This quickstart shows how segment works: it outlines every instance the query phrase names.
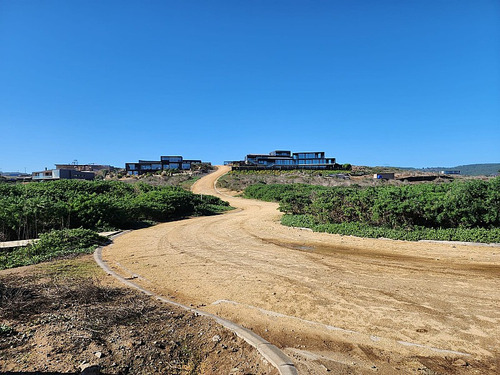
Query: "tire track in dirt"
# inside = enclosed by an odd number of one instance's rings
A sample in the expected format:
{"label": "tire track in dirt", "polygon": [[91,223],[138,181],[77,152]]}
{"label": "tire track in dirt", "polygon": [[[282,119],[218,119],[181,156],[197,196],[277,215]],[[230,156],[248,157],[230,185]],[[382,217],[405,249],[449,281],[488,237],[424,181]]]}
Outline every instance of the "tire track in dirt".
{"label": "tire track in dirt", "polygon": [[[214,180],[226,171],[221,167],[217,172],[198,181],[192,188],[197,193],[218,195],[239,209],[219,216],[197,218],[158,225],[122,236],[104,256],[109,263],[117,262],[146,280],[137,280],[156,292],[185,304],[196,306],[249,328],[278,346],[294,357],[299,370],[304,373],[326,373],[325,368],[342,373],[372,373],[375,368],[386,374],[411,372],[424,367],[440,373],[462,373],[472,367],[486,373],[495,373],[498,367],[498,343],[500,339],[500,250],[495,248],[367,239],[316,233],[281,226],[276,204],[233,197],[227,192],[214,191]],[[463,360],[471,365],[459,367],[452,365],[461,356],[450,352],[471,353]],[[357,336],[340,331],[324,329],[325,325],[357,332]],[[236,302],[212,304],[220,300]],[[408,346],[403,343],[413,343],[422,346]],[[450,351],[440,353],[432,348]],[[262,312],[271,311],[275,316]]]}

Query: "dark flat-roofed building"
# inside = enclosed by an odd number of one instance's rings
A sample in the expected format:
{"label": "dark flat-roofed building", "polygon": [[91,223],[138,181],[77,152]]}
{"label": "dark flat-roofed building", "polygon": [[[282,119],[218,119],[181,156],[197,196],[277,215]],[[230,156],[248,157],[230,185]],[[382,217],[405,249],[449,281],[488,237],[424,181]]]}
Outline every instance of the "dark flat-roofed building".
{"label": "dark flat-roofed building", "polygon": [[147,173],[154,173],[159,171],[168,170],[191,170],[194,164],[202,164],[202,160],[183,159],[183,157],[178,155],[170,155],[168,156],[161,156],[159,160],[152,161],[150,160],[140,160],[136,163],[126,163],[126,170],[127,174],[132,175],[139,175]]}
{"label": "dark flat-roofed building", "polygon": [[114,169],[113,167],[109,165],[87,164],[77,164],[74,163],[70,164],[55,164],[57,170],[58,169],[70,169],[80,171],[90,171],[109,170],[107,171]]}
{"label": "dark flat-roofed building", "polygon": [[248,154],[243,161],[230,162],[233,166],[234,169],[297,169],[334,169],[337,167],[335,158],[329,158],[325,157],[325,152],[299,152],[293,153],[287,150],[277,150],[271,152],[268,154]]}
{"label": "dark flat-roofed building", "polygon": [[32,181],[45,181],[49,180],[70,179],[76,179],[93,180],[95,176],[94,172],[83,171],[79,171],[74,169],[53,169],[49,170],[47,169],[43,171],[32,172]]}

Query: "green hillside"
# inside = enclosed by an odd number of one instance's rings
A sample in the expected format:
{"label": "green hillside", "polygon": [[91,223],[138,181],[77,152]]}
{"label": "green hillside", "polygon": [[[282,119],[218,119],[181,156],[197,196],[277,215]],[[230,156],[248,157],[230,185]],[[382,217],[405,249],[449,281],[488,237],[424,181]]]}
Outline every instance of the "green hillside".
{"label": "green hillside", "polygon": [[416,168],[401,168],[404,169],[410,169],[422,171],[427,172],[435,172],[437,173],[444,170],[459,170],[462,175],[473,176],[479,176],[484,175],[489,176],[498,174],[500,170],[500,163],[489,163],[485,164],[477,164],[461,165],[453,167],[433,167],[420,169]]}
{"label": "green hillside", "polygon": [[458,166],[454,168],[460,170],[462,175],[470,175],[474,176],[481,175],[491,175],[498,174],[500,170],[500,163],[491,163],[487,164],[476,164],[464,165]]}

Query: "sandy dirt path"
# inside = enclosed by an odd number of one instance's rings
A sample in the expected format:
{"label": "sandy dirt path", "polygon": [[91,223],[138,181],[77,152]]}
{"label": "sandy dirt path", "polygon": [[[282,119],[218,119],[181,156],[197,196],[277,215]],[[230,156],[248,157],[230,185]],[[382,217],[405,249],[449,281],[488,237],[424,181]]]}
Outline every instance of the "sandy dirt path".
{"label": "sandy dirt path", "polygon": [[325,234],[280,226],[278,204],[235,197],[229,192],[214,190],[214,183],[229,167],[220,167],[217,171],[199,180],[192,188],[195,193],[218,195],[237,209],[223,215],[190,219],[162,224],[123,235],[103,251],[103,257],[116,271],[149,289],[173,300],[211,312],[249,328],[284,350],[295,362],[300,373],[368,374],[375,372],[386,374],[416,373],[427,374],[495,374],[500,370],[500,248],[429,243],[416,243]]}

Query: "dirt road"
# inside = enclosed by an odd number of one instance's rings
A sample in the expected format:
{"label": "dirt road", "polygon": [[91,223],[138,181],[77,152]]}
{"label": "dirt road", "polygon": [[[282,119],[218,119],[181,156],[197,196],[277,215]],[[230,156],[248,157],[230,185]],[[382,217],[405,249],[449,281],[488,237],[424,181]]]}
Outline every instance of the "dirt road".
{"label": "dirt road", "polygon": [[227,171],[227,167],[220,167],[216,172],[198,181],[193,187],[193,192],[220,196],[237,209],[223,215],[197,218],[162,224],[121,236],[103,252],[105,260],[119,273],[166,297],[216,314],[249,328],[284,350],[295,362],[300,373],[370,374],[377,371],[384,374],[402,373],[441,374],[496,374],[500,369],[500,248],[368,239],[318,233],[281,226],[276,204],[244,199],[214,190],[214,180]]}

